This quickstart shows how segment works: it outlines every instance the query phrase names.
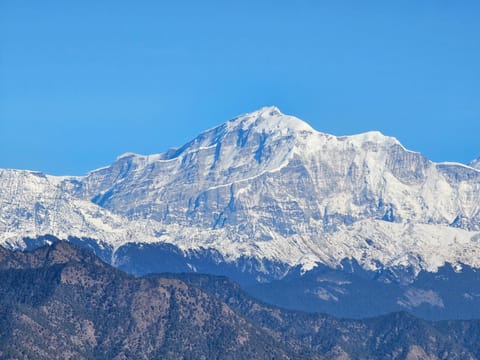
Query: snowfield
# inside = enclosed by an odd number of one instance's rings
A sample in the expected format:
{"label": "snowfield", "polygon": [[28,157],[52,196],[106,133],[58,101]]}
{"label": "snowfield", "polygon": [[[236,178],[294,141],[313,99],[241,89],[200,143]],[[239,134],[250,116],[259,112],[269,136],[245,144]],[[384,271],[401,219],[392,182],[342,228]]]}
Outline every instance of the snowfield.
{"label": "snowfield", "polygon": [[126,243],[171,243],[186,251],[193,249],[215,249],[229,262],[244,256],[281,262],[292,266],[301,265],[306,272],[320,263],[335,267],[345,258],[356,259],[366,270],[400,266],[411,267],[417,272],[421,270],[434,271],[447,262],[460,267],[464,264],[480,268],[480,173],[478,159],[469,166],[457,163],[434,163],[418,153],[407,150],[394,138],[375,132],[339,137],[319,132],[298,118],[282,114],[277,107],[268,107],[238,117],[203,133],[180,148],[148,156],[128,153],[121,156],[112,164],[78,177],[55,177],[36,172],[0,169],[0,242],[10,247],[21,248],[25,246],[24,238],[48,234],[64,239],[71,236],[95,239],[115,249]]}

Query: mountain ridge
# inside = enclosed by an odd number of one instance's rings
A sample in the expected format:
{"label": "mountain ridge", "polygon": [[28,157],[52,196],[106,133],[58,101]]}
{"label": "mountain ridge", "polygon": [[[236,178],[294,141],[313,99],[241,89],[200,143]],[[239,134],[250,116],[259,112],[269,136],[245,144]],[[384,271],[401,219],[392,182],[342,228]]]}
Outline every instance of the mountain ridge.
{"label": "mountain ridge", "polygon": [[417,153],[405,149],[397,139],[375,132],[339,137],[318,132],[300,119],[282,114],[276,107],[267,107],[238,117],[204,132],[180,148],[153,155],[123,154],[112,164],[79,177],[56,177],[6,170],[0,172],[2,188],[17,190],[1,192],[3,234],[1,241],[21,247],[23,238],[49,234],[65,239],[71,236],[93,238],[117,248],[129,243],[172,243],[185,251],[211,248],[219,251],[227,262],[243,256],[282,261],[291,266],[302,265],[306,272],[320,263],[335,267],[345,258],[353,258],[369,269],[408,265],[420,270],[434,271],[444,263],[463,263],[478,267],[480,263],[474,253],[479,247],[477,239],[480,233],[480,171],[458,164],[434,163]]}
{"label": "mountain ridge", "polygon": [[285,310],[261,302],[244,293],[237,284],[227,278],[198,274],[162,274],[145,277],[133,277],[108,265],[89,252],[65,242],[59,242],[28,252],[12,251],[0,248],[0,358],[61,359],[127,358],[204,359],[210,358],[225,359],[377,359],[476,359],[479,355],[480,322],[476,320],[466,321],[431,322],[418,319],[404,312],[361,320],[338,319],[324,314],[310,314]]}
{"label": "mountain ridge", "polygon": [[469,164],[469,166],[474,168],[480,170],[480,157],[475,159]]}

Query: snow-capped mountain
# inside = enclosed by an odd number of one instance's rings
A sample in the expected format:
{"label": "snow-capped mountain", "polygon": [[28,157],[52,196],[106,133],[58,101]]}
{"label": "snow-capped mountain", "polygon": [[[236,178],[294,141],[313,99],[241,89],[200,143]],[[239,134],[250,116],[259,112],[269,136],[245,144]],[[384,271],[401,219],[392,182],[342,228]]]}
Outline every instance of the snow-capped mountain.
{"label": "snow-capped mountain", "polygon": [[[75,198],[63,191],[61,184],[64,178],[45,175],[38,172],[19,170],[10,170],[0,169],[0,230],[2,242],[11,247],[24,247],[23,239],[27,237],[34,238],[40,235],[50,234],[66,240],[69,236],[94,238],[107,245],[117,246],[136,238],[136,234],[141,233],[144,238],[154,242],[154,237],[149,237],[149,232],[145,230],[150,227],[147,221],[130,222],[122,217],[100,207],[92,202]],[[73,181],[72,177],[67,181]]]}
{"label": "snow-capped mountain", "polygon": [[126,154],[110,166],[90,173],[74,186],[66,186],[75,197],[91,200],[100,206],[133,219],[153,219],[166,224],[176,224],[214,229],[221,227],[234,228],[237,235],[250,239],[269,238],[272,230],[280,234],[299,234],[310,228],[334,231],[341,225],[349,225],[363,219],[376,219],[402,223],[409,222],[427,224],[455,225],[459,218],[466,219],[459,227],[480,230],[480,173],[464,165],[453,163],[434,164],[420,154],[406,150],[396,139],[374,132],[346,137],[336,137],[318,132],[299,119],[281,114],[274,106],[242,116],[204,133],[181,148],[160,155],[146,156]]}
{"label": "snow-capped mountain", "polygon": [[5,170],[0,171],[0,234],[2,242],[22,248],[24,238],[48,234],[63,238],[70,236],[94,239],[111,248],[113,258],[117,249],[129,243],[170,243],[185,251],[207,249],[218,253],[222,261],[233,262],[244,257],[295,266],[300,265],[305,272],[320,263],[335,267],[345,258],[354,259],[365,269],[412,267],[416,272],[423,270],[434,271],[445,263],[480,267],[480,171],[459,163],[433,163],[420,154],[406,149],[394,138],[375,132],[339,137],[319,132],[297,118],[282,114],[276,107],[268,107],[236,118],[203,133],[182,147],[161,154],[145,156],[130,153],[121,156],[112,164],[79,177],[54,177],[27,171]]}

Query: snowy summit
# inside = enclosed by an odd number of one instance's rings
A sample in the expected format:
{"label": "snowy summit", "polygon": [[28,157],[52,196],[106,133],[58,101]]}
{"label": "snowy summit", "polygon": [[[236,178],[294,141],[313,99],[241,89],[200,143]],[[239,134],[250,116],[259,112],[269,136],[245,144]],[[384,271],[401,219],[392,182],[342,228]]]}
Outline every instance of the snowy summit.
{"label": "snowy summit", "polygon": [[54,177],[26,171],[0,170],[1,241],[12,247],[25,247],[25,238],[49,234],[65,239],[71,236],[94,239],[115,250],[129,243],[170,243],[185,251],[208,249],[218,251],[225,261],[235,262],[240,258],[266,259],[291,266],[302,265],[305,271],[320,263],[335,267],[345,258],[354,259],[366,269],[403,266],[434,271],[446,262],[480,267],[480,260],[476,254],[480,251],[480,171],[458,164],[434,163],[418,153],[405,149],[397,139],[375,132],[339,137],[319,132],[300,119],[281,113],[277,107],[267,107],[237,117],[203,133],[180,148],[153,155],[123,154],[110,165],[90,172],[82,177]]}

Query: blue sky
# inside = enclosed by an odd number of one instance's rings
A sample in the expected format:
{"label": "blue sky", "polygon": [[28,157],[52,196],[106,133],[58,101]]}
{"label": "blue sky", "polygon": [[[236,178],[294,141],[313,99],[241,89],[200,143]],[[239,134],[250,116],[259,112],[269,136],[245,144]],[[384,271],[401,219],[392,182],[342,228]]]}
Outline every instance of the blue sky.
{"label": "blue sky", "polygon": [[0,167],[32,169],[54,174],[80,174],[109,163],[124,152],[157,153],[182,144],[202,131],[237,115],[268,105],[277,105],[283,112],[299,116],[320,131],[341,135],[377,130],[396,137],[406,146],[436,161],[469,161],[480,155],[480,2],[432,0],[412,1],[305,1],[207,1],[37,1],[5,0],[0,2]]}

